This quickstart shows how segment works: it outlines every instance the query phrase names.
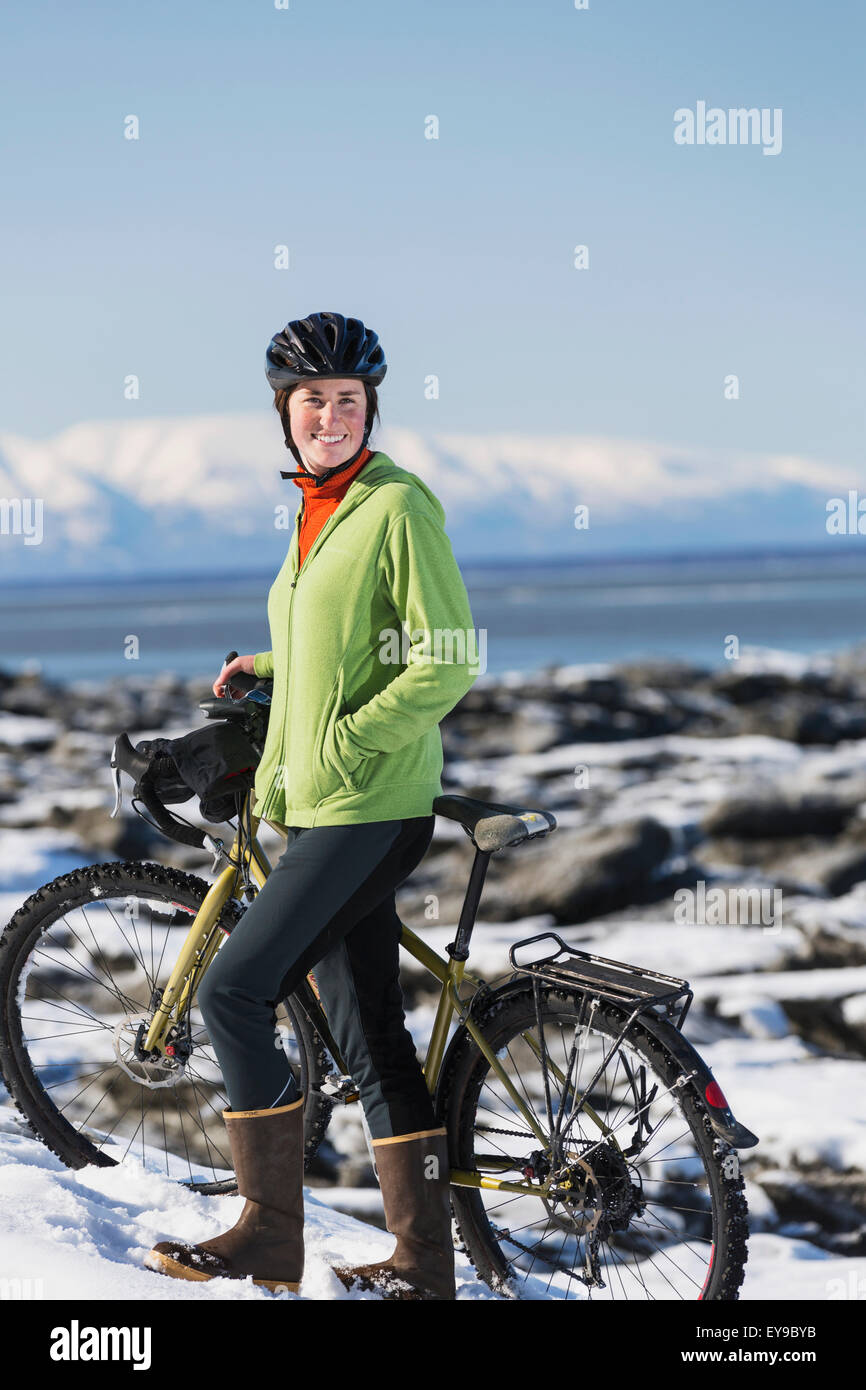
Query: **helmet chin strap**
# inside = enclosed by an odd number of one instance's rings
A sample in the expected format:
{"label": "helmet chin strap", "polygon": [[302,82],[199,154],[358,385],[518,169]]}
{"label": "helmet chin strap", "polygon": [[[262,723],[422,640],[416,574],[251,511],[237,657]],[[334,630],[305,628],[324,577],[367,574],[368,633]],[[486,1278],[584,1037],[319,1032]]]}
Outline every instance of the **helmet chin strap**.
{"label": "helmet chin strap", "polygon": [[[304,478],[313,479],[315,488],[321,487],[333,477],[352,466],[358,459],[366,448],[369,435],[369,429],[365,429],[361,445],[352,457],[346,461],[320,474],[315,474],[305,469],[295,472],[280,470],[280,474],[283,479]],[[286,439],[285,444],[301,463],[298,451]]]}

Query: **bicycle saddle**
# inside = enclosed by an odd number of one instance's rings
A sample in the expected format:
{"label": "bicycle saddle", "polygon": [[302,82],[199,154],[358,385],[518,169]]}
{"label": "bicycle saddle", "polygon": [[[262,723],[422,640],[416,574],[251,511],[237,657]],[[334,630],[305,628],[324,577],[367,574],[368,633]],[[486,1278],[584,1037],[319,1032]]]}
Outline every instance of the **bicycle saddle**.
{"label": "bicycle saddle", "polygon": [[456,821],[462,825],[479,849],[488,853],[521,843],[529,838],[549,833],[556,828],[556,819],[551,813],[510,805],[486,802],[458,795],[443,795],[434,799],[432,808],[434,813]]}

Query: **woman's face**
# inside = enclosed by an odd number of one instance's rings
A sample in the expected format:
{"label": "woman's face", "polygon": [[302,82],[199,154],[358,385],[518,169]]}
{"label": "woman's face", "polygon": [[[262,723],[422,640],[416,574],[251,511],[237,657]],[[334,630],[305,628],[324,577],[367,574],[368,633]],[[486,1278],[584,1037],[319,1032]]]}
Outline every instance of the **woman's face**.
{"label": "woman's face", "polygon": [[305,465],[311,472],[318,474],[348,460],[359,450],[363,438],[366,412],[366,395],[362,381],[349,378],[338,378],[312,381],[293,390],[288,401],[290,429],[293,441],[301,454]]}

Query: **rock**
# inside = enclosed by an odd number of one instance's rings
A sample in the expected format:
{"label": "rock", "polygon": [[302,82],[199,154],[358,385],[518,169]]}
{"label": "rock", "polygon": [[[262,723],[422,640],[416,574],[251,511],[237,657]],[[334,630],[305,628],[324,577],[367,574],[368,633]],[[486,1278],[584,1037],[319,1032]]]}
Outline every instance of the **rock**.
{"label": "rock", "polygon": [[771,698],[786,694],[799,688],[798,679],[787,672],[771,670],[766,671],[740,670],[735,665],[710,674],[708,682],[711,688],[736,706],[764,702]]}
{"label": "rock", "polygon": [[655,660],[629,661],[618,663],[614,669],[618,680],[630,686],[641,686],[658,690],[677,691],[695,684],[709,680],[712,674],[709,668],[695,666],[689,663],[665,658],[660,658]]}
{"label": "rock", "polygon": [[135,859],[147,857],[153,850],[155,839],[167,843],[151,829],[138,815],[123,812],[113,820],[106,809],[96,807],[72,810],[54,804],[45,824],[73,832],[79,840],[83,848],[96,856],[123,859]]}
{"label": "rock", "polygon": [[775,790],[754,789],[748,794],[722,800],[712,807],[702,819],[702,828],[708,836],[735,836],[745,838],[774,839],[810,834],[830,836],[838,833],[856,813],[866,788],[860,785],[848,793],[808,792],[799,797],[785,795]]}
{"label": "rock", "polygon": [[12,714],[49,718],[62,712],[62,706],[66,692],[63,687],[47,681],[38,673],[26,673],[12,677],[5,686],[0,697],[0,708]]}
{"label": "rock", "polygon": [[568,727],[559,712],[546,701],[530,701],[522,707],[512,720],[509,732],[511,752],[518,754],[529,754],[547,751],[564,741]]}
{"label": "rock", "polygon": [[815,884],[832,897],[837,897],[848,892],[853,886],[866,880],[866,845],[850,845],[844,842],[837,845],[821,849],[800,857],[795,867],[799,878]]}
{"label": "rock", "polygon": [[789,740],[800,745],[835,745],[842,741],[866,737],[866,713],[860,708],[823,700],[817,704],[808,703],[797,693],[768,707],[753,707],[743,719],[743,732],[762,733]]}
{"label": "rock", "polygon": [[787,1015],[779,1002],[767,996],[741,995],[733,994],[720,997],[717,1003],[716,1012],[719,1017],[738,1021],[742,1029],[750,1036],[758,1038],[782,1038],[788,1036],[791,1030]]}
{"label": "rock", "polygon": [[768,1173],[754,1175],[755,1179],[770,1198],[781,1221],[785,1223],[808,1223],[810,1227],[808,1238],[821,1248],[850,1256],[866,1254],[866,1181],[863,1174],[841,1174],[832,1170],[801,1175],[775,1170]]}
{"label": "rock", "polygon": [[857,1058],[866,1056],[866,1032],[858,1025],[850,1025],[843,1015],[843,1000],[810,997],[798,999],[785,999],[785,1011],[792,1025],[792,1031],[796,1031],[804,1040],[823,1052]]}
{"label": "rock", "polygon": [[497,857],[491,865],[483,900],[486,915],[503,921],[550,911],[558,923],[576,923],[641,900],[647,891],[654,874],[670,852],[672,842],[670,832],[656,820],[646,817],[613,825],[574,831],[557,830],[555,834],[536,844],[530,842]]}

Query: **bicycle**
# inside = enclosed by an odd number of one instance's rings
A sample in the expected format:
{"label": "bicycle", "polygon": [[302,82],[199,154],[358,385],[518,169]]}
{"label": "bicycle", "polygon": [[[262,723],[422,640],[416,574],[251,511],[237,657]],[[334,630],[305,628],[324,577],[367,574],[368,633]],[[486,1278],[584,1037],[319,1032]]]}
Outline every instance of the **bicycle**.
{"label": "bicycle", "polygon": [[[441,986],[423,1069],[439,1121],[448,1128],[456,1243],[495,1292],[509,1298],[737,1298],[747,1258],[747,1210],[737,1151],[759,1142],[733,1115],[711,1072],[681,1031],[693,994],[686,981],[571,948],[553,931],[515,943],[509,951],[510,974],[495,988],[465,968],[490,856],[554,831],[551,813],[444,794],[432,810],[461,824],[476,849],[454,940],[442,958],[404,923],[401,945]],[[150,763],[122,734],[115,742],[112,761],[119,810],[121,768],[136,779],[136,794],[166,836],[214,853],[212,885],[187,872],[137,860],[91,865],[61,876],[29,896],[0,936],[0,1072],[15,1104],[39,1138],[70,1167],[115,1164],[136,1157],[202,1193],[236,1190],[220,1111],[227,1103],[217,1062],[196,1005],[196,988],[223,939],[236,923],[271,869],[258,839],[250,792],[236,798],[237,828],[231,845],[172,816],[153,792]],[[305,1095],[305,1160],[307,1167],[321,1144],[334,1106],[358,1101],[317,995],[314,972],[277,1010],[276,1042],[284,1048]],[[266,682],[238,675],[231,680],[244,698],[202,702],[207,718],[233,718],[260,740]],[[522,959],[545,940],[556,944],[545,956]]]}

